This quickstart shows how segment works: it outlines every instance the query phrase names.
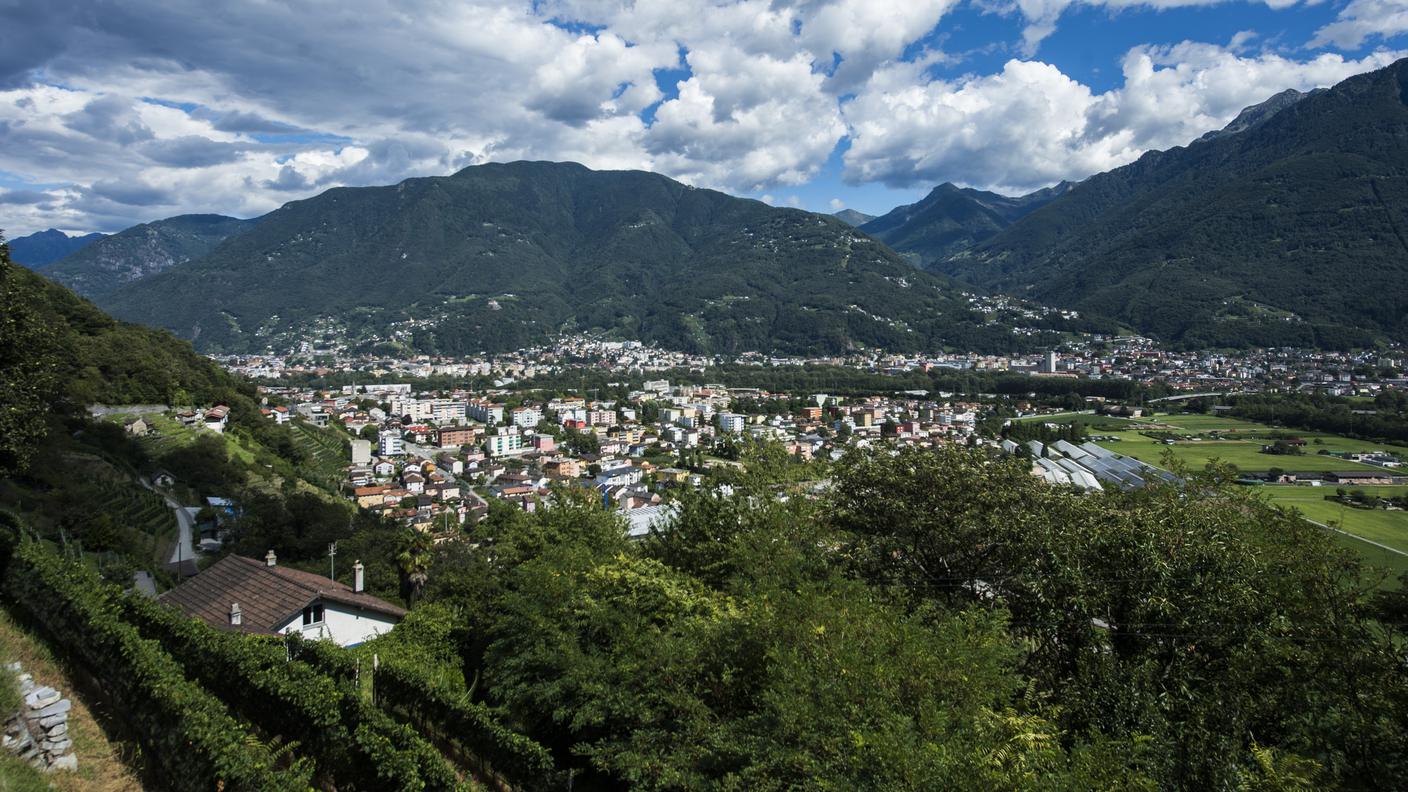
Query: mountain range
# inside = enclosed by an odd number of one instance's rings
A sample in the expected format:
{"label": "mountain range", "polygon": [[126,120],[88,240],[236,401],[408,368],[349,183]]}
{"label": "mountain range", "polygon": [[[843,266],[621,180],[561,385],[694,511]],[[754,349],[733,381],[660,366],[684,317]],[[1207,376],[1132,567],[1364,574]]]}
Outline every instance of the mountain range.
{"label": "mountain range", "polygon": [[596,330],[690,351],[730,353],[751,350],[836,353],[862,346],[901,350],[950,347],[1001,350],[1036,347],[1043,338],[1012,333],[1012,325],[973,307],[948,279],[916,270],[888,248],[833,217],[776,207],[636,171],[594,171],[572,163],[520,162],[469,167],[453,176],[411,179],[388,187],[339,188],[282,207],[220,243],[204,257],[93,296],[116,316],[169,328],[208,351],[260,349],[269,343],[326,336],[447,354],[514,349],[561,331]]}
{"label": "mountain range", "polygon": [[929,267],[980,287],[1116,319],[1149,334],[1187,347],[1254,346],[1346,347],[1370,345],[1381,339],[1408,340],[1408,105],[1408,59],[1350,79],[1332,88],[1303,95],[1283,94],[1245,112],[1224,131],[1184,147],[1147,153],[1132,164],[1087,179],[983,241],[933,260]]}
{"label": "mountain range", "polygon": [[205,255],[227,238],[252,226],[256,221],[208,214],[178,216],[138,225],[116,234],[102,237],[45,268],[46,276],[89,298],[100,298],[126,283],[155,274]]}
{"label": "mountain range", "polygon": [[991,192],[959,187],[951,183],[940,185],[918,203],[898,207],[859,226],[862,230],[909,257],[920,266],[926,266],[964,251],[994,236],[1018,220],[1062,195],[1071,188],[1068,182],[1019,197],[1010,197]]}
{"label": "mountain range", "polygon": [[97,240],[104,238],[104,234],[96,233],[71,236],[61,231],[52,228],[47,230],[8,240],[11,258],[15,262],[33,270],[38,270],[79,250]]}
{"label": "mountain range", "polygon": [[772,207],[640,172],[597,172],[568,162],[492,164],[386,187],[338,188],[253,220],[194,214],[146,224],[94,241],[44,271],[122,317],[171,329],[207,350],[246,350],[310,335],[353,339],[366,345],[449,353],[514,348],[561,331],[594,330],[693,351],[835,352],[862,346],[1012,351],[1044,342],[1012,328],[1073,329],[1055,320],[983,315],[962,291],[997,292],[1082,313],[1082,329],[1126,327],[1186,347],[1294,346],[1341,348],[1408,339],[1408,219],[1408,60],[1323,90],[1281,92],[1187,146],[1148,153],[1125,167],[1015,198],[944,183],[920,201],[872,218],[850,209],[828,216]]}

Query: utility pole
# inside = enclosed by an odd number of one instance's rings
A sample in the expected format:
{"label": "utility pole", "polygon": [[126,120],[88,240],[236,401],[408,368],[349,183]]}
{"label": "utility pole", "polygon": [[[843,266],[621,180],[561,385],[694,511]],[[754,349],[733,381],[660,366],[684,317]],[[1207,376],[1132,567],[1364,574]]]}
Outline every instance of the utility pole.
{"label": "utility pole", "polygon": [[337,544],[335,541],[328,544],[328,555],[330,559],[330,566],[331,568],[330,579],[335,580],[335,557],[337,553]]}

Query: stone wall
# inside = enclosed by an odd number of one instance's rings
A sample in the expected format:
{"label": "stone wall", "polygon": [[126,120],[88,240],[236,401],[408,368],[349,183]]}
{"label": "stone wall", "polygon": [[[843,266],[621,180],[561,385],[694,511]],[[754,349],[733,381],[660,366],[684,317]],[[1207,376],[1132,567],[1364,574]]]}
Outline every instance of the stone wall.
{"label": "stone wall", "polygon": [[30,674],[24,672],[17,661],[6,666],[3,672],[16,676],[23,702],[19,713],[0,713],[0,718],[4,718],[2,744],[3,749],[31,762],[37,768],[48,771],[77,769],[77,760],[68,731],[68,720],[71,708],[71,701],[54,688],[37,685]]}

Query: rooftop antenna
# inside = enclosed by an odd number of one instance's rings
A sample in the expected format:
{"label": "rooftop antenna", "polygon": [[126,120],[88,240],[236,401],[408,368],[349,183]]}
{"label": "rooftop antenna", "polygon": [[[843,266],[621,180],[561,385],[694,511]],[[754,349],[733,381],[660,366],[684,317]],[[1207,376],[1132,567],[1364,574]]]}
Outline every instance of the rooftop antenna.
{"label": "rooftop antenna", "polygon": [[334,541],[328,544],[328,555],[330,559],[330,564],[331,570],[330,579],[335,580],[335,557],[337,553],[337,542]]}

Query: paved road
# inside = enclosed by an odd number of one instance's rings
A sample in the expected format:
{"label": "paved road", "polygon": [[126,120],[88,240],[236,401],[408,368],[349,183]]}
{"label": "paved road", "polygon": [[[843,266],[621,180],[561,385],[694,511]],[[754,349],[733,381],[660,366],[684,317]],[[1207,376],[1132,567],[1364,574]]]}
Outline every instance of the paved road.
{"label": "paved road", "polygon": [[1408,553],[1393,547],[1374,541],[1353,533],[1348,532],[1308,518],[1303,518],[1307,521],[1320,527],[1342,534],[1384,550],[1398,555],[1408,557]]}
{"label": "paved road", "polygon": [[199,507],[186,507],[167,494],[158,490],[144,478],[139,480],[143,486],[161,496],[176,517],[178,524],[178,541],[166,566],[177,567],[182,576],[190,576],[196,574],[197,570],[195,560],[197,556],[194,546],[195,522],[195,514],[199,511]]}

